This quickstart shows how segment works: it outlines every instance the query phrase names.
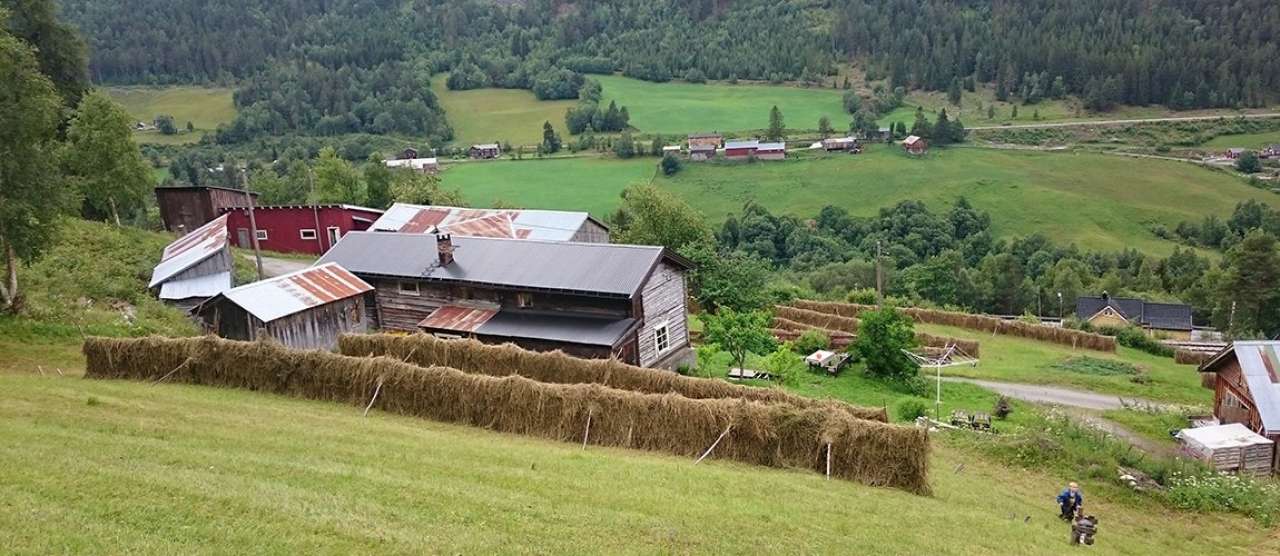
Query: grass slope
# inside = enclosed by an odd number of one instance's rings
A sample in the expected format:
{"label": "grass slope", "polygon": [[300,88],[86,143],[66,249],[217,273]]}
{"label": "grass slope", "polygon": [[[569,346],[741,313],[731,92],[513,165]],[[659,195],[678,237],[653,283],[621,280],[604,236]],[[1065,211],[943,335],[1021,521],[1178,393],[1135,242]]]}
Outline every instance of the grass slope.
{"label": "grass slope", "polygon": [[[214,130],[219,124],[229,122],[234,119],[236,112],[232,97],[232,89],[186,86],[156,88],[154,87],[109,87],[104,90],[136,120],[150,123],[159,115],[171,115],[181,131],[180,135],[166,136],[154,131],[136,133],[135,137],[139,142],[173,144],[197,142],[202,132]],[[186,122],[191,122],[198,132],[193,134],[186,134]]]}
{"label": "grass slope", "polygon": [[1280,144],[1280,131],[1273,132],[1252,134],[1229,135],[1219,136],[1203,144],[1204,147],[1215,148],[1228,148],[1235,147],[1256,149],[1275,144]]}
{"label": "grass slope", "polygon": [[603,104],[612,100],[628,108],[631,125],[645,133],[681,134],[702,131],[733,131],[763,129],[768,126],[770,108],[775,105],[779,107],[789,128],[800,129],[816,129],[819,117],[827,114],[836,128],[847,127],[848,116],[843,111],[842,90],[746,84],[732,85],[725,83],[692,84],[683,82],[655,83],[618,76],[592,76],[603,84]]}
{"label": "grass slope", "polygon": [[[89,552],[172,553],[209,552],[252,553],[367,552],[394,553],[655,553],[847,553],[852,552],[1061,554],[1067,530],[1052,514],[1052,491],[1063,478],[998,467],[940,444],[932,459],[935,496],[928,498],[825,479],[813,473],[763,469],[716,461],[694,466],[690,460],[612,449],[581,450],[576,444],[547,442],[374,412],[362,419],[357,408],[233,390],[0,374],[6,400],[0,411],[0,529],[0,543],[11,553]],[[1154,506],[1129,506],[1094,497],[1090,508],[1106,518],[1095,552],[1105,554],[1242,553],[1268,550],[1266,532],[1241,518],[1161,512]]]}
{"label": "grass slope", "polygon": [[451,91],[445,86],[446,76],[442,75],[432,80],[432,89],[439,99],[449,122],[454,130],[454,143],[462,145],[477,143],[504,142],[520,145],[533,145],[541,142],[543,123],[549,121],[565,140],[569,137],[564,124],[565,112],[576,104],[577,100],[539,101],[531,91],[520,89],[482,89],[462,91]]}
{"label": "grass slope", "polygon": [[460,190],[467,201],[474,206],[490,206],[499,201],[522,208],[588,211],[596,217],[603,217],[618,205],[620,192],[630,183],[649,181],[655,173],[657,160],[653,158],[639,158],[621,161],[611,158],[584,157],[577,158],[509,160],[485,162],[467,162],[448,165],[442,176],[445,187]]}

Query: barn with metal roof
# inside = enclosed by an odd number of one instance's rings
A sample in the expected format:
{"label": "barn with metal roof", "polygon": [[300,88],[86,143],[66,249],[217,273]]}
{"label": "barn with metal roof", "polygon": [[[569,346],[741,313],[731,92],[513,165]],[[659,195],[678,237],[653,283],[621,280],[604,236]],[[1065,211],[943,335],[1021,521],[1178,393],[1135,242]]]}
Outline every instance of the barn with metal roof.
{"label": "barn with metal roof", "polygon": [[396,203],[371,225],[370,230],[409,233],[445,233],[456,236],[609,243],[608,227],[585,212],[520,209],[477,209],[441,206],[430,206]]}
{"label": "barn with metal roof", "polygon": [[209,331],[227,339],[248,340],[270,337],[289,347],[305,349],[332,349],[342,333],[364,332],[367,328],[364,295],[372,291],[373,287],[335,263],[327,263],[228,290],[199,305],[195,311]]}
{"label": "barn with metal roof", "polygon": [[188,310],[206,299],[214,296],[232,287],[232,263],[227,224],[227,215],[222,215],[171,243],[164,249],[160,262],[155,266],[148,288],[158,289],[159,298]]}
{"label": "barn with metal roof", "polygon": [[[1280,442],[1280,341],[1236,341],[1198,369],[1213,381],[1204,383],[1214,389],[1214,414],[1222,424],[1239,423],[1274,442]],[[1280,471],[1280,456],[1272,444],[1271,469]]]}

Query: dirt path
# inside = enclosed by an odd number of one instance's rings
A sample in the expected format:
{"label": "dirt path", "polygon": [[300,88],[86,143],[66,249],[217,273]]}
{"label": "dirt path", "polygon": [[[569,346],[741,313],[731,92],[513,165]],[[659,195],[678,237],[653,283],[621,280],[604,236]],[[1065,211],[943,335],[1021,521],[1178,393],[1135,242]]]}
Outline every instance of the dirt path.
{"label": "dirt path", "polygon": [[967,130],[1032,129],[1066,127],[1124,125],[1157,122],[1186,122],[1236,118],[1255,119],[1275,118],[1280,117],[1280,113],[1260,113],[1256,114],[1198,116],[1153,118],[1101,120],[1085,120],[1081,121],[1033,124],[1003,125],[967,127]]}
{"label": "dirt path", "polygon": [[[312,262],[305,260],[279,258],[264,256],[262,258],[264,277],[269,278],[279,276],[304,269],[312,265]],[[255,261],[253,255],[248,253],[241,255],[251,262]]]}
{"label": "dirt path", "polygon": [[1101,411],[1124,408],[1125,403],[1164,408],[1173,408],[1167,404],[1136,398],[1123,397],[1124,403],[1121,396],[1097,393],[1060,387],[1002,382],[956,377],[943,377],[943,381],[971,383],[1016,399],[1033,402],[1055,404],[1088,410]]}

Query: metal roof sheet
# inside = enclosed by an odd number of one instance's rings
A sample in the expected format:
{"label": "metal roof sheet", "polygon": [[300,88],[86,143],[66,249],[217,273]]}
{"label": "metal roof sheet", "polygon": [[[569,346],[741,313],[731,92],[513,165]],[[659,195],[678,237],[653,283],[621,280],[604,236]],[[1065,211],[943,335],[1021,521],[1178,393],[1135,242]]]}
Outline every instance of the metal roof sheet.
{"label": "metal roof sheet", "polygon": [[451,305],[446,305],[435,310],[418,324],[419,328],[467,332],[473,332],[496,314],[498,310],[466,307]]}
{"label": "metal roof sheet", "polygon": [[242,286],[223,292],[223,296],[241,307],[265,323],[315,307],[357,296],[373,290],[373,287],[335,263],[327,263],[280,276]]}
{"label": "metal roof sheet", "polygon": [[336,262],[352,272],[359,274],[406,277],[507,287],[590,293],[630,297],[636,293],[654,266],[665,254],[664,248],[652,246],[502,239],[453,236],[455,262],[446,266],[439,265],[436,237],[428,234],[373,232],[349,232],[320,259],[320,263]]}
{"label": "metal roof sheet", "polygon": [[1221,449],[1251,446],[1261,444],[1275,444],[1272,440],[1257,434],[1245,426],[1239,423],[1183,429],[1178,433],[1178,437],[1185,440],[1190,440],[1209,449]]}
{"label": "metal roof sheet", "polygon": [[612,319],[586,315],[541,313],[522,311],[501,311],[469,310],[471,319],[485,318],[482,322],[475,323],[470,330],[458,328],[446,328],[429,325],[435,313],[418,325],[423,328],[467,331],[484,336],[517,339],[528,339],[584,345],[611,347],[619,344],[639,322],[634,318]]}
{"label": "metal roof sheet", "polygon": [[443,206],[428,206],[397,203],[391,207],[371,226],[370,230],[415,233],[447,233],[460,236],[568,241],[574,237],[589,218],[588,213],[563,211],[475,209]]}
{"label": "metal roof sheet", "polygon": [[726,142],[724,148],[729,149],[758,148],[759,144],[759,140],[745,140],[741,141],[730,141]]}
{"label": "metal roof sheet", "polygon": [[227,216],[224,214],[169,244],[163,251],[160,263],[153,270],[153,275],[148,287],[154,287],[208,258],[229,246],[229,236],[227,226]]}
{"label": "metal roof sheet", "polygon": [[1280,343],[1276,341],[1249,341],[1233,343],[1230,349],[1234,352],[1247,384],[1250,393],[1259,413],[1265,429],[1273,433],[1280,432],[1280,383]]}
{"label": "metal roof sheet", "polygon": [[771,143],[759,143],[756,150],[767,151],[785,151],[785,143],[779,142],[773,142]]}
{"label": "metal roof sheet", "polygon": [[166,300],[178,300],[196,298],[210,298],[232,288],[232,273],[227,271],[187,279],[166,281],[161,286],[158,298]]}

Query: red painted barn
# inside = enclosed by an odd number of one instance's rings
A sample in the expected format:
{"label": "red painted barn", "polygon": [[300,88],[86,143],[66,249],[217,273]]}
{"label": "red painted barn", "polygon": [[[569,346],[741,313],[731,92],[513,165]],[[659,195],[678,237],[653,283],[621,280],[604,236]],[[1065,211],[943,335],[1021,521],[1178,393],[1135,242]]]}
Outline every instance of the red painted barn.
{"label": "red painted barn", "polygon": [[755,155],[759,145],[759,141],[755,140],[747,140],[745,141],[730,141],[725,143],[724,153],[726,158],[731,159],[745,159]]}
{"label": "red painted barn", "polygon": [[[286,253],[306,253],[322,255],[349,231],[365,231],[382,215],[384,211],[359,206],[334,204],[329,205],[273,206],[255,207],[255,218],[260,249]],[[238,207],[224,210],[229,216],[228,226],[234,245],[243,248],[253,248],[248,208]]]}

